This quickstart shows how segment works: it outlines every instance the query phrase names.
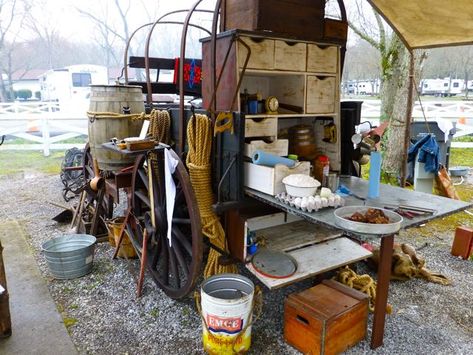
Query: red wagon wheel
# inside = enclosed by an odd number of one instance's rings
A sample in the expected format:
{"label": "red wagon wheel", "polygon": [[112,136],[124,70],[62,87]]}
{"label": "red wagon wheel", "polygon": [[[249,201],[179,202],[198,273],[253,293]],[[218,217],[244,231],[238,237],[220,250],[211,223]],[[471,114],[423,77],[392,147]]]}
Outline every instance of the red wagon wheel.
{"label": "red wagon wheel", "polygon": [[[132,211],[134,215],[127,224],[127,230],[137,251],[141,255],[144,228],[148,228],[147,259],[147,267],[157,285],[170,297],[176,299],[184,297],[194,288],[196,280],[200,273],[203,249],[200,218],[197,203],[186,168],[174,151],[170,150],[171,154],[179,162],[172,176],[176,186],[175,204],[172,219],[171,231],[172,241],[171,246],[167,237],[168,224],[167,219],[165,178],[164,177],[164,149],[157,151],[157,160],[147,160],[145,156],[139,157],[135,163],[132,181]],[[148,174],[148,169],[152,170],[152,180],[150,185]],[[145,225],[146,220],[154,220],[154,226],[150,226],[149,222]],[[154,210],[150,207],[154,203]],[[150,197],[153,193],[153,201]]]}

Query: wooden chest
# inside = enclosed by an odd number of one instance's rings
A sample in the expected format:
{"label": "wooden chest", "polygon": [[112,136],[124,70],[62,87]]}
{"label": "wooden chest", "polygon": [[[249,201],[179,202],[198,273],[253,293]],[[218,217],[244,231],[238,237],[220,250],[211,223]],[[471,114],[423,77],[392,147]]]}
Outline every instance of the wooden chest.
{"label": "wooden chest", "polygon": [[368,310],[368,296],[333,280],[325,280],[321,284],[299,293],[290,295],[285,301],[284,332],[285,340],[300,351],[306,354],[336,354],[344,351],[366,337]]}
{"label": "wooden chest", "polygon": [[280,34],[285,34],[298,39],[315,40],[322,39],[324,28],[325,0],[224,0],[222,6],[222,31],[234,29],[239,29],[259,31],[271,31]]}

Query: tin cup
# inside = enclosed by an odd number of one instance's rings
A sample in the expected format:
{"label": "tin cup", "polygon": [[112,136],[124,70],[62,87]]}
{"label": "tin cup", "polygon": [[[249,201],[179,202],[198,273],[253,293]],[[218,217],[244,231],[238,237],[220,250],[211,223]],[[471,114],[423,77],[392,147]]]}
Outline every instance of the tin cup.
{"label": "tin cup", "polygon": [[339,186],[339,176],[336,174],[338,173],[329,173],[327,177],[327,187],[333,192],[337,190]]}

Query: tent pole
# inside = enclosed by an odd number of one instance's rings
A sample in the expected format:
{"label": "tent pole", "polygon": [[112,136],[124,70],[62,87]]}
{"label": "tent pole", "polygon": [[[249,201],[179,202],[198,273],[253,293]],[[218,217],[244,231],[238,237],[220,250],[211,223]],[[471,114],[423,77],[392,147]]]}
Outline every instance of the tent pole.
{"label": "tent pole", "polygon": [[413,105],[414,76],[414,54],[412,49],[409,49],[410,60],[409,69],[409,85],[407,101],[407,106],[405,124],[405,132],[403,152],[403,156],[401,168],[401,173],[400,186],[404,188],[406,184],[407,172],[407,161],[408,153],[410,138],[410,132],[411,120]]}

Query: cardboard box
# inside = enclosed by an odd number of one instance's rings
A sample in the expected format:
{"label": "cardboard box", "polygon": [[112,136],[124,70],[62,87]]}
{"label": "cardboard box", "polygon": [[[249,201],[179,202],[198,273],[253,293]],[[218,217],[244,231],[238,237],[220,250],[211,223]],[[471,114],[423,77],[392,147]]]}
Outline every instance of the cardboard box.
{"label": "cardboard box", "polygon": [[269,167],[261,165],[257,165],[252,163],[244,162],[244,186],[269,194],[273,196],[277,194],[285,191],[285,187],[282,181],[283,178],[291,174],[303,174],[310,175],[310,162],[302,162],[296,163],[296,167],[290,168],[282,164],[278,164],[274,167]]}
{"label": "cardboard box", "polygon": [[334,354],[342,352],[364,339],[366,335],[368,314],[368,296],[333,280],[325,280],[321,284],[299,293],[290,295],[285,301],[284,328],[284,335],[286,342],[305,354]]}

